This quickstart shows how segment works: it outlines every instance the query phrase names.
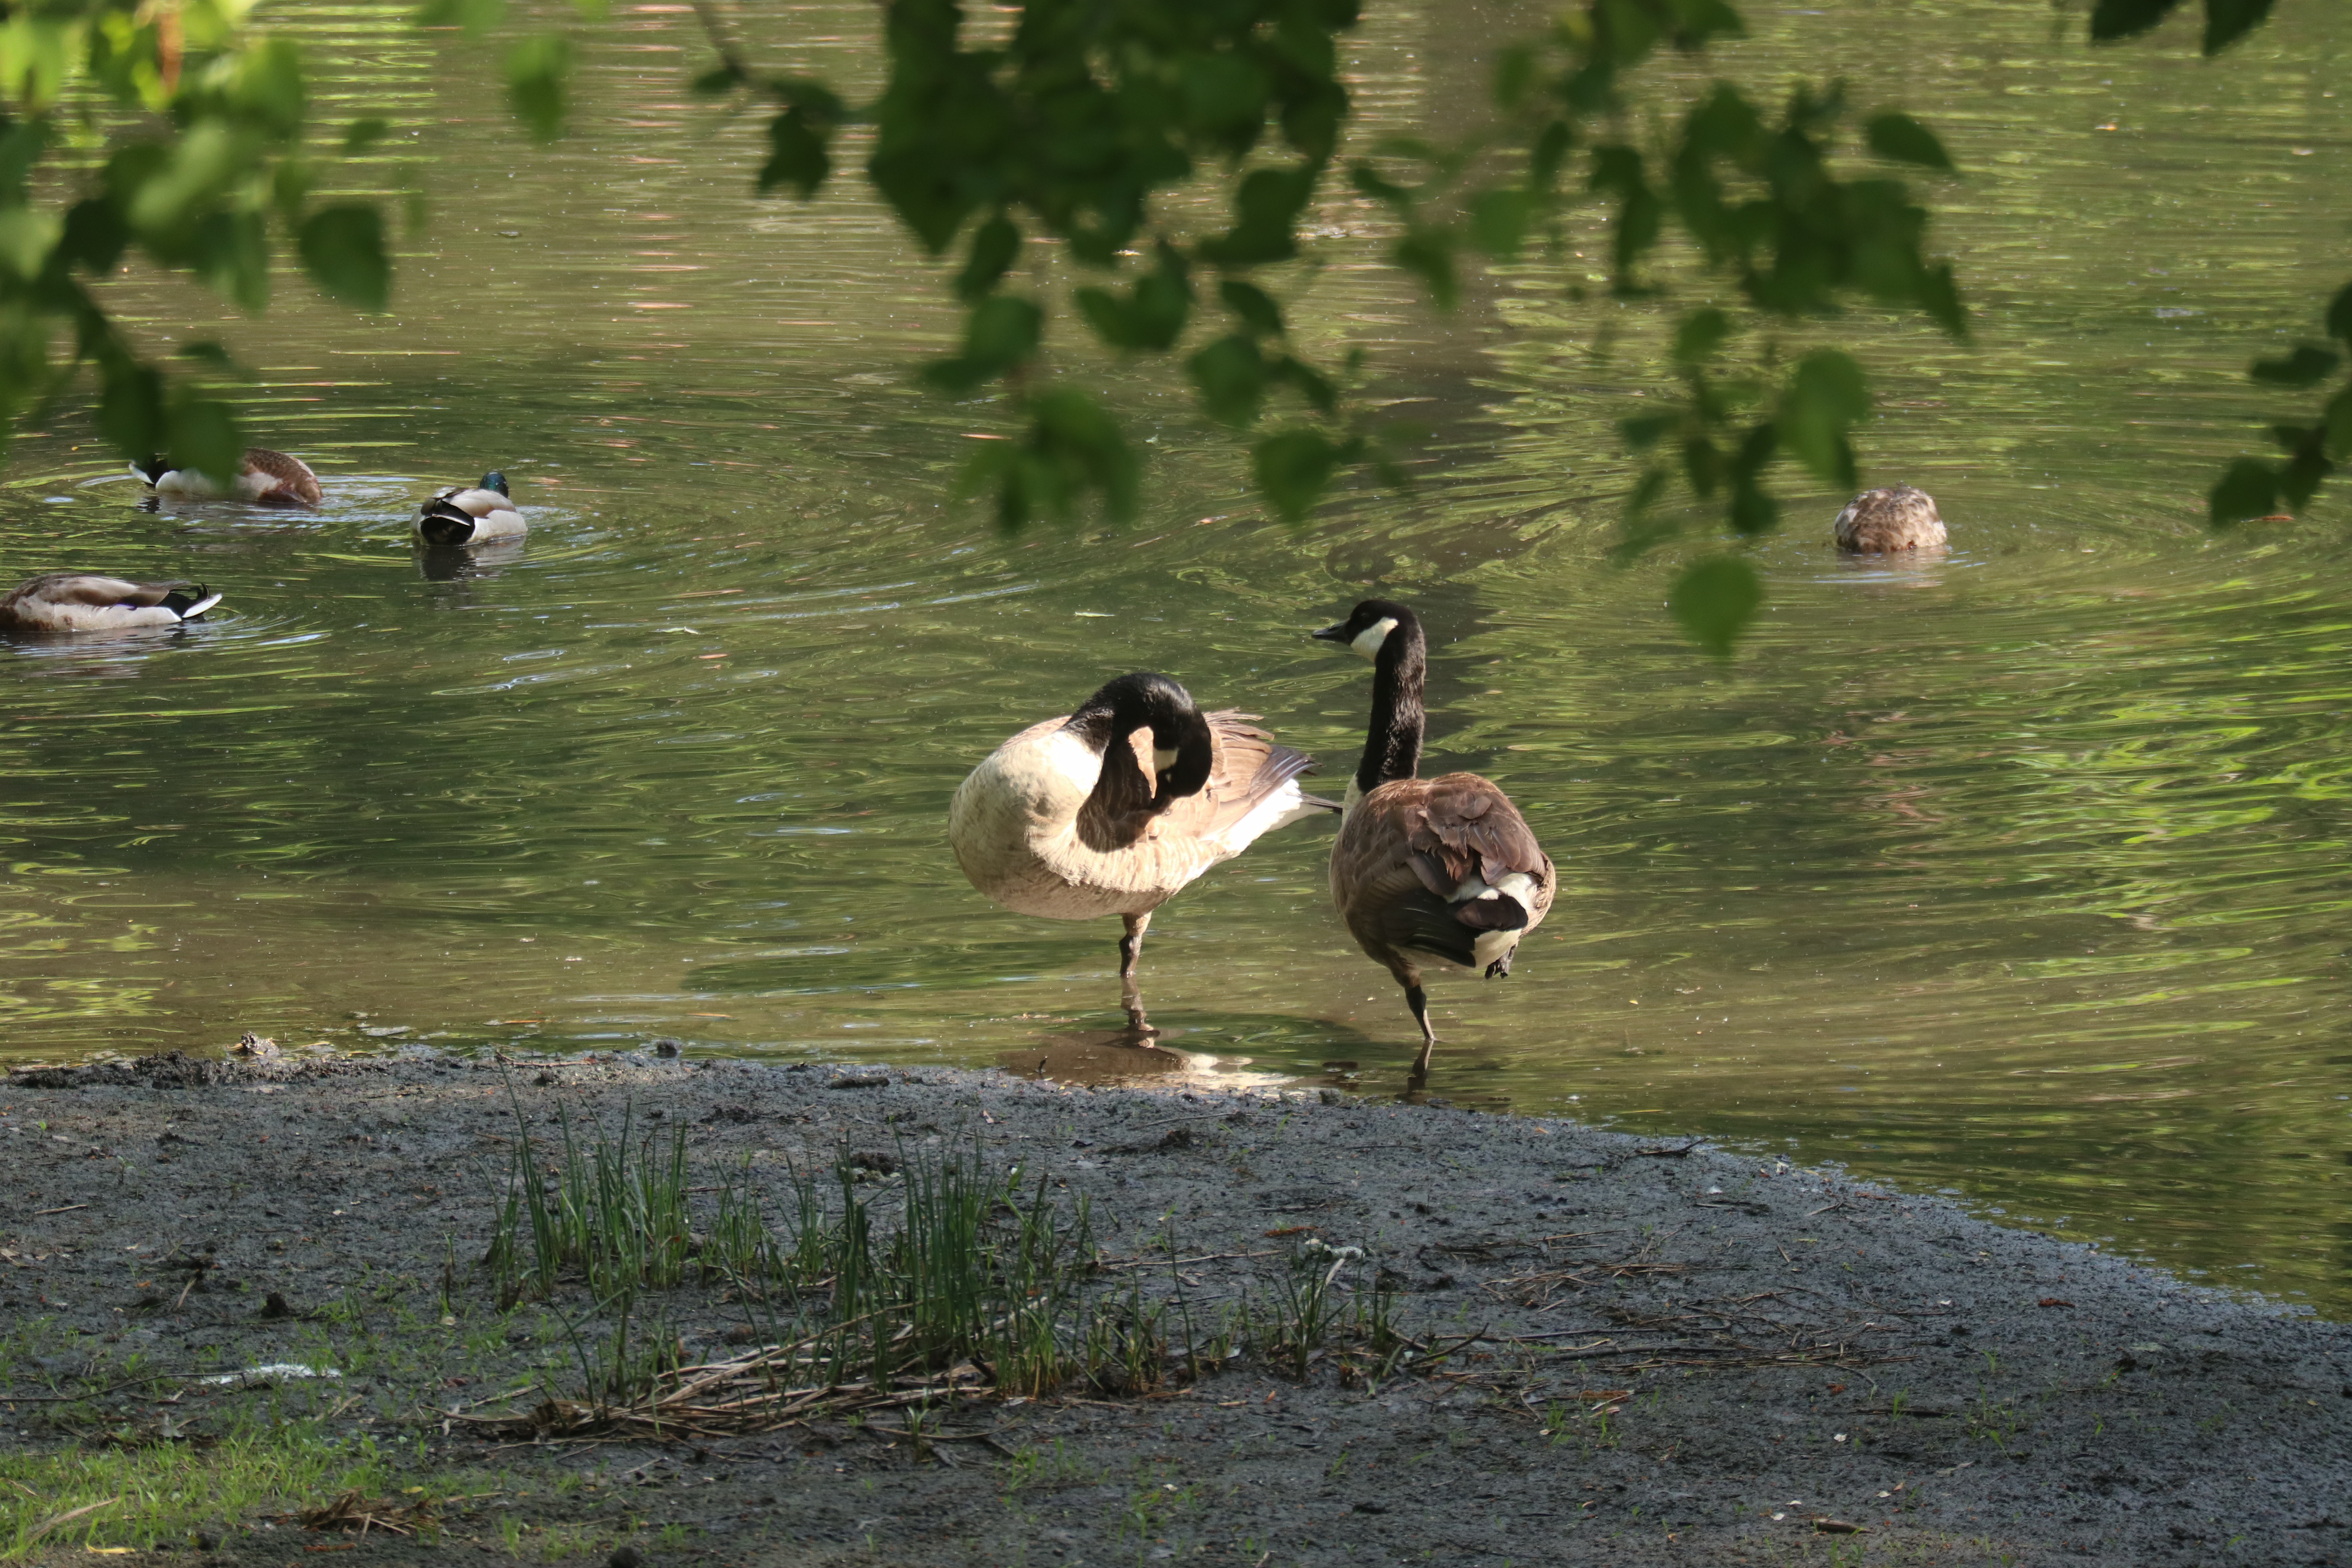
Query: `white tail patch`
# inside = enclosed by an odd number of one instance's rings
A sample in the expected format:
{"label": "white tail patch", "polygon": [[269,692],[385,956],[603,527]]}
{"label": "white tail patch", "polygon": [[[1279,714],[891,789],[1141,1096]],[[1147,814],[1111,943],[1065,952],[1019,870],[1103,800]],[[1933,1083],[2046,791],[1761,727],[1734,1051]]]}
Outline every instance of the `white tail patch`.
{"label": "white tail patch", "polygon": [[213,593],[192,605],[186,610],[181,613],[180,619],[184,620],[191,619],[202,615],[221,602],[224,595],[219,593]]}
{"label": "white tail patch", "polygon": [[1286,781],[1251,809],[1249,813],[1223,832],[1216,840],[1227,855],[1237,855],[1257,837],[1269,831],[1318,814],[1326,809],[1307,802],[1298,782],[1295,779]]}
{"label": "white tail patch", "polygon": [[1519,929],[1484,932],[1475,940],[1473,968],[1482,972],[1496,962],[1514,952],[1523,933]]}

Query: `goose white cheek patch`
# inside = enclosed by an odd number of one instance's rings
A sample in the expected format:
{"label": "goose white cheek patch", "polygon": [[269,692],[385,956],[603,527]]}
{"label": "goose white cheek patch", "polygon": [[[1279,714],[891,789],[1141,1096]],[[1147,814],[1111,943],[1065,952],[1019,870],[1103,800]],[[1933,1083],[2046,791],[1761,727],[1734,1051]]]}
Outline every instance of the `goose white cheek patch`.
{"label": "goose white cheek patch", "polygon": [[1354,651],[1369,661],[1376,659],[1380,649],[1388,635],[1398,624],[1394,617],[1385,617],[1358,635],[1350,644]]}

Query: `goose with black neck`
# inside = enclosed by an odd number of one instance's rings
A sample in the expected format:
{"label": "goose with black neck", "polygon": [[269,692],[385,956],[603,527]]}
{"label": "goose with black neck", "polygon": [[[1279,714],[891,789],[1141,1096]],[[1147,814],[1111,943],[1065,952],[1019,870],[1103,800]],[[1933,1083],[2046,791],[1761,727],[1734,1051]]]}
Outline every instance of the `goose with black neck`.
{"label": "goose with black neck", "polygon": [[1263,834],[1302,818],[1339,810],[1337,804],[1304,794],[1297,782],[1315,763],[1248,721],[1256,716],[1227,710],[1202,714],[1183,685],[1164,675],[1137,671],[1107,683],[1070,714],[1042,721],[1005,741],[961,783],[950,806],[950,837],[958,863],[976,889],[1008,910],[1042,918],[1078,921],[1119,915],[1122,998],[1131,1032],[1150,1035],[1136,977],[1141,942],[1154,910],[1209,868],[1239,854]]}
{"label": "goose with black neck", "polygon": [[1334,903],[1354,938],[1402,986],[1423,1039],[1412,1070],[1417,1082],[1425,1077],[1435,1043],[1421,966],[1430,959],[1496,977],[1507,974],[1518,943],[1546,917],[1557,889],[1556,871],[1517,809],[1500,787],[1475,773],[1454,773],[1426,780],[1417,776],[1425,724],[1426,639],[1418,617],[1408,606],[1390,601],[1366,600],[1345,621],[1311,634],[1316,639],[1341,643],[1374,665],[1373,698],[1365,746],[1348,791],[1329,866]]}

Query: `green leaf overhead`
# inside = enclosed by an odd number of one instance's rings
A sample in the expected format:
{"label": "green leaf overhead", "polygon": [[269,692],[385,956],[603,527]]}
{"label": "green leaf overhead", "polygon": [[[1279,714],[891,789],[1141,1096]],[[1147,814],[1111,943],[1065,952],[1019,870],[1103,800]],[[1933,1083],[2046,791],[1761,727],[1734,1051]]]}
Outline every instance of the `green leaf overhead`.
{"label": "green leaf overhead", "polygon": [[1955,167],[1940,141],[1931,131],[1912,117],[1899,112],[1885,112],[1874,117],[1867,122],[1866,134],[1869,149],[1881,157],[1952,173]]}
{"label": "green leaf overhead", "polygon": [[1752,567],[1743,559],[1718,555],[1695,563],[1679,576],[1669,593],[1668,606],[1675,618],[1703,649],[1718,658],[1727,658],[1763,602],[1763,588]]}
{"label": "green leaf overhead", "polygon": [[555,33],[530,37],[514,45],[505,58],[509,100],[516,114],[535,140],[549,142],[563,134],[568,115],[572,47],[568,39]]}
{"label": "green leaf overhead", "polygon": [[2181,0],[2095,0],[2090,17],[2090,36],[2095,41],[2105,41],[2128,37],[2154,27],[2176,8]]}
{"label": "green leaf overhead", "polygon": [[324,206],[305,218],[299,235],[299,248],[305,268],[326,293],[360,309],[378,311],[387,306],[392,266],[385,245],[381,214],[371,205],[350,203]]}

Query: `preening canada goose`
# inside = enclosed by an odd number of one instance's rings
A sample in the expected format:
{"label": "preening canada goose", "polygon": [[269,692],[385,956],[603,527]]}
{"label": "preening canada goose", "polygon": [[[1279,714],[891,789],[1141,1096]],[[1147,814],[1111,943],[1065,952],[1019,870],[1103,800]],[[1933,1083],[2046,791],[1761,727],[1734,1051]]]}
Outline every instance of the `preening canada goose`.
{"label": "preening canada goose", "polygon": [[35,577],[0,597],[0,629],[31,632],[79,632],[173,626],[197,618],[220,601],[221,595],[208,593],[205,586],[180,582],[142,584],[98,574],[58,573]]}
{"label": "preening canada goose", "polygon": [[1507,974],[1517,945],[1544,919],[1556,891],[1556,872],[1518,811],[1497,785],[1475,773],[1457,773],[1425,781],[1416,776],[1424,728],[1425,637],[1414,612],[1391,601],[1360,602],[1346,621],[1311,634],[1317,639],[1344,643],[1376,667],[1370,719],[1362,759],[1347,792],[1345,816],[1330,858],[1331,889],[1337,909],[1360,946],[1396,977],[1424,1037],[1412,1072],[1425,1074],[1434,1044],[1419,963],[1432,958],[1496,976]]}
{"label": "preening canada goose", "polygon": [[528,521],[510,499],[507,479],[501,471],[492,470],[474,488],[451,487],[438,492],[422,507],[415,528],[425,543],[439,546],[463,545],[519,537],[528,531]]}
{"label": "preening canada goose", "polygon": [[1045,720],[1005,741],[961,783],[950,807],[950,836],[958,862],[976,889],[1014,912],[1066,921],[1121,916],[1121,991],[1133,1031],[1148,1030],[1135,973],[1141,942],[1152,911],[1207,869],[1236,855],[1265,831],[1338,806],[1303,793],[1297,781],[1314,763],[1246,721],[1255,716],[1229,711],[1202,714],[1182,685],[1163,675],[1139,671],[1109,681],[1070,715]]}
{"label": "preening canada goose", "polygon": [[1843,551],[1860,554],[1939,549],[1947,544],[1948,532],[1932,497],[1906,484],[1866,490],[1853,498],[1840,513],[1832,525],[1836,544]]}
{"label": "preening canada goose", "polygon": [[[244,452],[239,469],[226,492],[237,500],[265,505],[317,505],[323,494],[316,475],[299,459],[271,450],[251,447]],[[130,468],[160,495],[204,498],[223,495],[224,488],[211,477],[193,468],[169,468],[161,458],[152,458],[142,463],[133,463]]]}

